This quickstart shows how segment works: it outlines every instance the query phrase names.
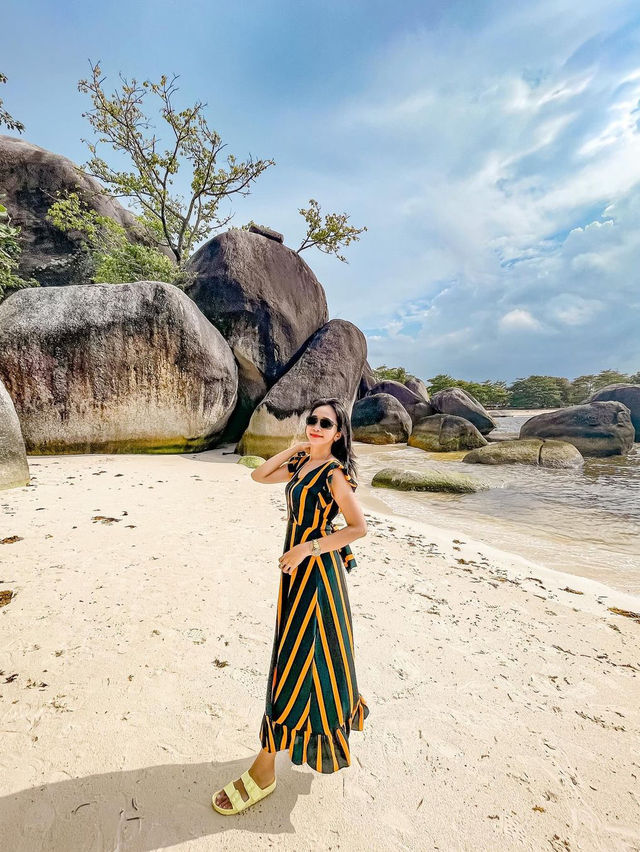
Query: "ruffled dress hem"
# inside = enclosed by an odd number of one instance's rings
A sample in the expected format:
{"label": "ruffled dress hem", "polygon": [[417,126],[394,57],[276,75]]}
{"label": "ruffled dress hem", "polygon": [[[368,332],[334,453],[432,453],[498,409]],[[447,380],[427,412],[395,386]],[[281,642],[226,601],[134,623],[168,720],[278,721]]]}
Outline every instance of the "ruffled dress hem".
{"label": "ruffled dress hem", "polygon": [[351,765],[351,759],[348,741],[351,730],[363,731],[364,721],[369,714],[369,709],[361,694],[355,708],[343,726],[336,727],[331,734],[312,732],[309,719],[299,728],[289,730],[286,725],[274,722],[266,712],[263,716],[260,729],[260,739],[262,746],[271,754],[288,748],[292,763],[299,765],[306,765],[323,774],[329,774]]}

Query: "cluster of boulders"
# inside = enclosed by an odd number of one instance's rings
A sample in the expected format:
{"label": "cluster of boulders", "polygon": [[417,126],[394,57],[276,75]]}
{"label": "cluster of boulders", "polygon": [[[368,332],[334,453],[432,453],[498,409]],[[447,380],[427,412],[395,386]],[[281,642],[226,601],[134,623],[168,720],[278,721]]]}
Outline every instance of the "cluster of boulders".
{"label": "cluster of boulders", "polygon": [[45,220],[58,190],[76,191],[95,210],[127,227],[131,240],[140,238],[133,217],[105,195],[97,183],[81,174],[69,160],[13,137],[0,137],[0,188],[14,223],[22,227],[21,275],[38,279],[41,286],[14,292],[0,304],[0,487],[25,482],[26,454],[97,452],[182,452],[207,449],[223,441],[239,441],[244,453],[268,457],[293,441],[303,430],[303,417],[314,397],[338,396],[350,412],[366,367],[365,335],[345,320],[328,320],[325,291],[303,258],[283,244],[283,236],[268,228],[232,229],[206,242],[189,261],[192,283],[183,291],[168,283],[149,281],[113,285],[87,283],[86,254],[79,239],[62,234]]}
{"label": "cluster of boulders", "polygon": [[[468,451],[459,460],[472,464],[525,464],[551,468],[572,468],[582,466],[585,456],[624,455],[630,451],[634,442],[640,440],[640,386],[620,384],[601,389],[586,403],[533,416],[522,425],[518,439],[492,438],[490,434],[496,425],[494,419],[470,393],[458,387],[445,388],[430,396],[423,382],[413,379],[403,384],[392,381],[373,383],[363,379],[352,416],[355,440],[373,444],[403,443],[433,453]],[[427,474],[387,469],[374,476],[373,485],[409,490],[470,490],[473,484],[465,481],[448,481],[438,471]]]}
{"label": "cluster of boulders", "polygon": [[[566,468],[582,463],[583,456],[625,454],[640,437],[640,386],[615,385],[602,389],[584,404],[532,417],[525,423],[517,440],[491,440],[496,421],[472,395],[458,387],[445,388],[430,396],[422,380],[378,381],[368,362],[363,332],[345,320],[329,320],[324,289],[304,260],[283,243],[282,235],[267,228],[232,229],[206,242],[189,261],[192,282],[184,291],[164,282],[146,281],[116,285],[87,283],[87,255],[79,238],[61,233],[45,220],[58,190],[76,191],[95,210],[125,226],[131,240],[144,239],[134,218],[66,159],[19,139],[0,136],[0,192],[14,222],[22,227],[21,275],[36,278],[42,286],[17,291],[0,303],[0,488],[28,483],[27,454],[93,452],[182,452],[207,449],[223,441],[237,442],[238,451],[252,457],[248,464],[275,454],[304,433],[303,417],[312,401],[323,396],[339,397],[351,413],[355,440],[375,444],[402,443],[431,452],[466,452],[464,462],[494,464],[514,462]],[[419,487],[455,487],[441,474]],[[461,479],[454,486],[463,492],[477,486]],[[397,481],[388,473],[378,479],[388,485]]]}
{"label": "cluster of boulders", "polygon": [[379,382],[364,390],[354,407],[352,417],[354,438],[367,443],[382,444],[405,442],[421,449],[437,452],[448,452],[474,448],[485,445],[488,440],[483,436],[495,428],[495,422],[481,404],[468,392],[458,387],[445,388],[430,396],[424,383],[417,379],[410,379],[404,384],[390,380]]}

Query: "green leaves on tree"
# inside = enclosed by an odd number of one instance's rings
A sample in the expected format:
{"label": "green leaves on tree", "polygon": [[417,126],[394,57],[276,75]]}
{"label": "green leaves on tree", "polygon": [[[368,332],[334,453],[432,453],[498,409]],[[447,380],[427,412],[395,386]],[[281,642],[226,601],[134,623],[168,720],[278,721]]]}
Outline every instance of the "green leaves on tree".
{"label": "green leaves on tree", "polygon": [[319,203],[313,199],[309,199],[309,209],[299,209],[299,213],[304,217],[307,225],[306,235],[297,251],[298,254],[305,249],[315,246],[321,251],[328,254],[335,254],[338,259],[343,262],[348,262],[344,256],[339,253],[340,248],[360,239],[359,235],[367,230],[367,227],[357,228],[348,225],[349,216],[345,214],[327,214],[322,221]]}
{"label": "green leaves on tree", "polygon": [[[98,138],[97,144],[84,139],[92,155],[84,168],[87,173],[99,179],[113,196],[128,199],[160,242],[171,250],[179,267],[184,263],[195,246],[213,231],[226,225],[233,216],[222,214],[221,205],[236,195],[249,195],[251,185],[274,161],[270,159],[247,159],[241,162],[232,154],[223,155],[224,145],[218,133],[208,127],[204,114],[205,103],[198,101],[192,106],[178,111],[174,104],[176,74],[170,79],[163,74],[158,82],[129,80],[120,75],[121,86],[110,95],[105,92],[100,64],[91,64],[91,79],[79,81],[78,89],[91,97],[94,108],[84,114]],[[110,166],[96,151],[99,143],[107,144],[130,163],[130,169],[120,171]],[[145,109],[149,100],[154,98],[169,139],[167,147],[163,146]],[[189,192],[185,197],[174,192],[174,180],[183,166],[189,170]]]}
{"label": "green leaves on tree", "polygon": [[[0,97],[0,126],[4,125],[9,129],[22,133],[25,128],[24,124],[12,117],[3,107],[3,101]],[[0,72],[0,84],[3,84],[7,82],[7,76]]]}

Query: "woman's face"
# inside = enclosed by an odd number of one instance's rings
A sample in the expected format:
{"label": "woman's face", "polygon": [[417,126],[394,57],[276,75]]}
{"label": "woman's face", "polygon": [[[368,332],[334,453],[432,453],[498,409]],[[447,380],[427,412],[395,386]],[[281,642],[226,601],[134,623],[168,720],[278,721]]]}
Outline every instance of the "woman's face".
{"label": "woman's face", "polygon": [[[312,446],[321,447],[325,444],[327,451],[331,451],[331,448],[334,442],[341,434],[337,427],[337,416],[335,411],[331,405],[323,405],[314,409],[311,414],[318,418],[315,424],[306,426],[306,435],[308,440]],[[321,425],[322,420],[330,420],[332,425],[326,428]]]}

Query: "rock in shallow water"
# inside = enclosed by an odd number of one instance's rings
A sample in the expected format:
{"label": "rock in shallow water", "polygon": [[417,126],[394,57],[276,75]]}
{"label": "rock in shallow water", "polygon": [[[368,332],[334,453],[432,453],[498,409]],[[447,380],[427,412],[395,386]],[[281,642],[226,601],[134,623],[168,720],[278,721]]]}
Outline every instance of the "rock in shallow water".
{"label": "rock in shallow water", "polygon": [[518,463],[549,468],[572,468],[581,467],[584,463],[584,458],[574,445],[567,442],[550,439],[514,439],[491,443],[485,446],[473,450],[463,457],[462,462],[493,465]]}
{"label": "rock in shallow water", "polygon": [[603,401],[617,401],[627,406],[630,411],[631,420],[635,430],[635,441],[640,443],[640,385],[634,385],[622,383],[616,383],[604,387],[595,392],[591,397],[589,402]]}
{"label": "rock in shallow water", "polygon": [[463,418],[471,422],[483,436],[495,429],[496,423],[479,401],[467,391],[458,387],[451,387],[440,390],[431,396],[430,403],[435,411],[443,414],[447,414]]}
{"label": "rock in shallow water", "polygon": [[391,468],[386,468],[377,472],[372,481],[373,487],[386,488],[404,491],[417,491],[470,493],[486,489],[487,485],[457,472],[428,471],[422,472],[402,471]]}
{"label": "rock in shallow water", "polygon": [[635,431],[631,420],[629,408],[621,402],[613,401],[603,401],[573,406],[533,416],[524,423],[520,430],[520,438],[551,438],[573,444],[583,456],[604,457],[627,454],[633,446]]}
{"label": "rock in shallow water", "polygon": [[439,452],[451,452],[483,446],[488,442],[474,425],[464,418],[452,415],[436,414],[424,418],[415,424],[408,441],[409,445],[426,451]]}

